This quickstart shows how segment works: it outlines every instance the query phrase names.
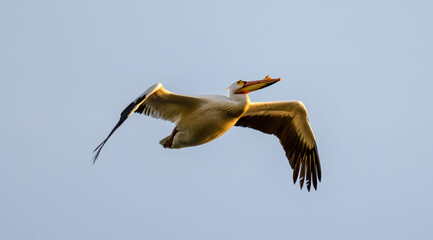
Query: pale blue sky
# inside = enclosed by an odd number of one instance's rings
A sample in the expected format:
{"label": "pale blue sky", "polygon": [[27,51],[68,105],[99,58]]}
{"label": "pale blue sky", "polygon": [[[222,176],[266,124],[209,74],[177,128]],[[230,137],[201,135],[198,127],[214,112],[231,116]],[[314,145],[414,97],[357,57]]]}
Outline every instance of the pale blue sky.
{"label": "pale blue sky", "polygon": [[[0,1],[0,107],[3,113],[0,119],[0,239],[381,239],[432,239],[433,213],[432,159],[433,109],[433,1],[318,1],[76,1]],[[318,145],[324,177],[315,192],[300,191],[291,181],[292,171],[276,138],[249,129],[235,128],[215,141],[198,147],[179,150],[165,150],[157,143],[172,131],[172,123],[136,115],[127,120],[105,146],[96,164],[92,166],[92,151],[113,127],[124,107],[155,82],[160,82],[170,91],[186,94],[226,94],[225,88],[238,79],[252,80],[268,75],[284,79],[269,88],[249,94],[253,101],[300,100],[306,105]]]}

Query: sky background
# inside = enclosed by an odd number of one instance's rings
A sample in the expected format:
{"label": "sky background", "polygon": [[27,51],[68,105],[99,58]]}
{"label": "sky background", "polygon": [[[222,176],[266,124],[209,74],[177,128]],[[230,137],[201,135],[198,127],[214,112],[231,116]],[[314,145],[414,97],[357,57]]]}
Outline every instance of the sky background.
{"label": "sky background", "polygon": [[[42,1],[1,0],[0,5],[0,109],[0,239],[334,239],[433,239],[433,190],[431,145],[433,141],[433,2],[425,0],[303,1],[187,1]],[[107,143],[96,164],[92,165],[92,151],[106,136],[118,120],[120,112],[133,100],[154,83],[160,82],[171,92],[194,95],[217,94],[226,95],[228,86],[236,80],[255,80],[269,75],[283,80],[269,88],[249,94],[252,101],[300,100],[306,105],[319,149],[323,175],[317,191],[307,192],[291,182],[292,171],[277,138],[250,129],[234,128],[215,141],[198,147],[175,150],[165,150],[157,142],[172,132],[172,123],[137,115],[130,117]]]}

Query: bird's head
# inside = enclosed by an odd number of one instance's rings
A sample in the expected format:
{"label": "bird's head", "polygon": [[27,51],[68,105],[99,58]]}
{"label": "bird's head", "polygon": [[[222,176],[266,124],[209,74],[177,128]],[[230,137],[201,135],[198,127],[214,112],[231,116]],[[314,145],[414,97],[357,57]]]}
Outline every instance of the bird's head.
{"label": "bird's head", "polygon": [[273,79],[269,77],[269,75],[267,76],[261,80],[251,81],[247,81],[239,80],[235,82],[228,88],[231,96],[231,94],[247,94],[250,92],[264,88],[273,84],[279,81],[281,81],[281,78]]}

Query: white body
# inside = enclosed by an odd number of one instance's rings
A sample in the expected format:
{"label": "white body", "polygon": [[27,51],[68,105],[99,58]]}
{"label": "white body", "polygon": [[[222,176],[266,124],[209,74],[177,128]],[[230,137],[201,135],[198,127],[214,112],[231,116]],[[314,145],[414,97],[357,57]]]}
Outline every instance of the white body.
{"label": "white body", "polygon": [[[249,99],[248,95],[244,94],[238,99],[234,100],[227,97],[214,95],[204,96],[199,96],[203,103],[200,107],[185,115],[178,121],[175,128],[179,131],[175,134],[171,148],[180,148],[199,145],[212,141],[222,135],[235,125],[238,119],[247,111],[249,104]],[[171,137],[168,136],[159,142],[163,145]]]}

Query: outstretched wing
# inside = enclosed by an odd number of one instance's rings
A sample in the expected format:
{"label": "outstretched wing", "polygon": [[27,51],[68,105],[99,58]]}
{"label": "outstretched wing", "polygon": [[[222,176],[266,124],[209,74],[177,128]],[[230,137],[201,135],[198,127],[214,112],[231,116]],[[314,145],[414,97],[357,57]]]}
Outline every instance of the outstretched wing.
{"label": "outstretched wing", "polygon": [[247,111],[238,121],[235,126],[249,127],[263,132],[268,134],[272,134],[278,137],[293,170],[293,180],[295,184],[299,176],[301,190],[303,186],[304,180],[306,178],[306,185],[309,192],[312,182],[315,189],[317,189],[317,179],[321,182],[321,170],[317,147],[313,133],[309,123],[305,106],[299,101],[286,101],[284,102],[273,102],[251,103]]}
{"label": "outstretched wing", "polygon": [[93,159],[94,164],[99,155],[102,148],[117,128],[134,112],[144,114],[156,118],[161,118],[173,122],[177,122],[181,118],[200,106],[205,100],[197,97],[175,94],[164,89],[162,85],[159,82],[148,89],[124,109],[120,115],[120,119],[119,120],[107,137],[102,143],[98,145],[94,151],[96,153]]}

